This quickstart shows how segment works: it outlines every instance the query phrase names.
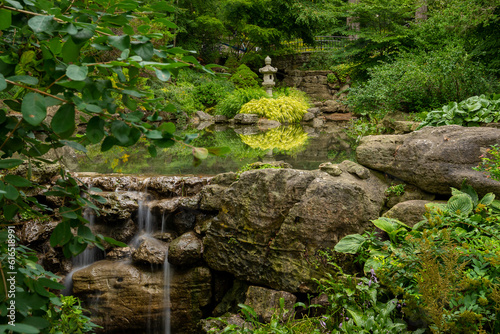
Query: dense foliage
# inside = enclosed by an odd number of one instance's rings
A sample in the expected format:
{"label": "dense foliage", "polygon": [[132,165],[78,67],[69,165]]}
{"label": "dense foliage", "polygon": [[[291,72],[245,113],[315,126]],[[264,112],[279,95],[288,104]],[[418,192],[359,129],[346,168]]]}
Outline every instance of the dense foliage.
{"label": "dense foliage", "polygon": [[286,123],[295,123],[301,121],[309,106],[305,101],[297,97],[285,96],[274,98],[262,98],[258,100],[253,100],[247,103],[241,108],[240,113],[246,113],[257,114],[268,119]]}

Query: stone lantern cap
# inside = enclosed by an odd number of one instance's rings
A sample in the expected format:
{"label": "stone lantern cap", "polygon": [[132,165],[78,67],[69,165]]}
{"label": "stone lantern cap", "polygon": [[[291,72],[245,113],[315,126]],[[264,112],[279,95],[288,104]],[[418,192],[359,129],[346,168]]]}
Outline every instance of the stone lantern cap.
{"label": "stone lantern cap", "polygon": [[265,59],[265,62],[266,66],[263,66],[265,67],[259,69],[259,72],[263,74],[273,74],[277,72],[277,68],[271,66],[271,59],[268,55]]}

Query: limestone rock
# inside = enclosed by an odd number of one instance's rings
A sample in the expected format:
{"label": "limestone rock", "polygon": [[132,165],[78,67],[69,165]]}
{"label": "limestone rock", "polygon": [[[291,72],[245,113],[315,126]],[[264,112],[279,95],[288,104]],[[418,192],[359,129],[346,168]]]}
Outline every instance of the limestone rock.
{"label": "limestone rock", "polygon": [[320,118],[314,118],[312,122],[312,126],[315,128],[318,128],[323,126],[324,124],[324,120]]}
{"label": "limestone rock", "polygon": [[217,218],[212,221],[204,239],[204,259],[212,269],[228,272],[243,280],[268,286],[274,289],[292,292],[308,292],[316,290],[313,278],[319,278],[325,275],[326,268],[316,268],[308,262],[308,256],[321,249],[332,247],[346,234],[361,233],[371,225],[370,220],[378,217],[384,204],[386,184],[374,175],[364,179],[346,172],[337,178],[319,171],[302,171],[291,169],[264,169],[247,171],[241,175],[239,180],[217,193],[220,211]]}
{"label": "limestone rock", "polygon": [[132,254],[132,258],[135,262],[144,263],[148,263],[158,265],[162,265],[165,261],[165,255],[168,248],[167,244],[151,237],[144,237],[143,240],[139,246]]}
{"label": "limestone rock", "polygon": [[131,258],[132,252],[131,248],[129,247],[120,247],[118,248],[114,248],[106,254],[106,259],[111,260],[120,260],[124,259]]}
{"label": "limestone rock", "polygon": [[323,163],[319,165],[319,168],[320,170],[325,172],[332,176],[339,176],[342,174],[342,170],[340,168],[337,164],[333,164],[330,162],[326,162],[328,163]]}
{"label": "limestone rock", "polygon": [[[92,321],[103,327],[98,333],[144,333],[146,328],[155,333],[163,332],[163,317],[165,308],[164,297],[164,274],[161,270],[153,271],[137,267],[127,262],[115,262],[105,260],[97,262],[74,273],[73,278],[73,294],[84,300],[84,306],[92,312]],[[211,277],[210,270],[204,266],[187,269],[175,269],[171,278],[169,287],[171,307],[171,332],[178,334],[198,334],[197,324],[202,316],[202,309],[210,303],[211,297]]]}
{"label": "limestone rock", "polygon": [[399,203],[386,212],[383,216],[389,218],[397,219],[411,227],[422,220],[424,215],[426,211],[425,205],[432,201],[424,200],[412,200]]}
{"label": "limestone rock", "polygon": [[490,145],[500,144],[500,129],[486,128],[487,127],[469,128],[454,125],[439,127],[426,127],[418,131],[403,135],[388,135],[363,137],[357,149],[357,161],[361,164],[373,169],[385,172],[431,193],[442,194],[450,194],[450,187],[460,188],[464,178],[481,196],[491,191],[500,197],[500,182],[488,178],[481,172],[472,170],[480,161],[480,157]]}
{"label": "limestone rock", "polygon": [[361,179],[365,179],[369,178],[371,174],[369,170],[366,168],[352,161],[346,160],[339,165],[339,166],[341,170],[344,170],[354,175],[355,175]]}
{"label": "limestone rock", "polygon": [[282,125],[281,124],[281,123],[275,120],[271,120],[263,118],[258,121],[258,128],[262,131],[266,131],[270,129],[276,128]]}
{"label": "limestone rock", "polygon": [[215,333],[222,333],[223,329],[228,325],[235,325],[242,329],[247,329],[252,330],[253,328],[252,324],[244,320],[240,315],[236,314],[230,314],[219,317],[224,321],[222,321],[215,319],[202,319],[200,322],[201,332],[202,334]]}
{"label": "limestone rock", "polygon": [[324,107],[320,108],[323,113],[343,113],[348,111],[347,105],[343,104],[341,101],[337,100],[327,100],[325,103]]}
{"label": "limestone rock", "polygon": [[196,233],[191,231],[183,234],[179,237],[173,240],[170,244],[168,248],[168,259],[169,263],[176,265],[182,266],[186,266],[194,264],[201,261],[202,257],[203,249],[203,245],[201,240]]}
{"label": "limestone rock", "polygon": [[302,121],[304,122],[308,122],[313,120],[315,117],[315,115],[313,113],[309,112],[307,112],[303,117]]}
{"label": "limestone rock", "polygon": [[294,307],[297,297],[289,292],[283,291],[279,291],[257,286],[251,286],[247,289],[245,304],[253,308],[256,313],[265,323],[269,323],[274,315],[280,313],[280,298],[284,298],[284,309],[290,311],[286,316],[279,320],[281,321],[286,320],[293,313]]}
{"label": "limestone rock", "polygon": [[404,193],[400,196],[390,195],[387,201],[386,205],[388,208],[392,208],[397,204],[403,202],[414,200],[420,200],[431,201],[435,199],[435,195],[426,192],[414,186],[406,185],[404,189]]}
{"label": "limestone rock", "polygon": [[32,220],[22,224],[20,230],[16,233],[19,237],[22,244],[29,245],[33,248],[33,244],[42,243],[49,239],[53,231],[59,222],[51,221],[48,222],[44,221]]}
{"label": "limestone rock", "polygon": [[197,115],[201,122],[207,121],[212,122],[214,121],[214,116],[208,114],[208,113],[201,111],[196,111],[196,115]]}
{"label": "limestone rock", "polygon": [[239,113],[241,114],[237,114],[234,118],[236,124],[254,124],[258,122],[259,118],[260,117],[256,114],[249,114]]}
{"label": "limestone rock", "polygon": [[227,122],[227,117],[223,115],[215,115],[214,118],[215,123],[223,123]]}

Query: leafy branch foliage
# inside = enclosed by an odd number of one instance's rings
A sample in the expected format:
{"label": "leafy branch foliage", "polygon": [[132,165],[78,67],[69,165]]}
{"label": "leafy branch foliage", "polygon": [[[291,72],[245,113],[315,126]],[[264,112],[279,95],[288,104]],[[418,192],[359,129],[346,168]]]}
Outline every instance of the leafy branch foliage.
{"label": "leafy branch foliage", "polygon": [[[178,142],[191,147],[195,162],[220,151],[189,146],[190,137],[175,137],[175,124],[162,122],[159,111],[174,111],[175,107],[158,98],[150,91],[141,89],[141,77],[154,75],[159,81],[166,82],[182,68],[191,67],[210,72],[209,67],[203,67],[189,52],[177,47],[166,46],[154,41],[164,38],[150,25],[152,14],[163,32],[178,27],[167,18],[176,9],[165,2],[149,3],[128,0],[98,1],[56,1],[4,0],[0,5],[0,93],[3,99],[0,108],[0,168],[4,177],[0,180],[0,200],[2,227],[15,223],[22,224],[21,216],[44,217],[59,221],[50,238],[50,246],[61,249],[66,257],[74,256],[84,251],[89,243],[104,249],[104,243],[121,246],[125,244],[100,235],[94,236],[82,214],[83,207],[97,208],[92,202],[104,199],[94,193],[99,189],[86,190],[79,181],[61,169],[54,186],[48,189],[37,183],[32,177],[32,170],[36,165],[57,163],[61,157],[52,160],[46,157],[47,153],[65,146],[85,153],[88,144],[100,144],[101,151],[106,151],[115,146],[130,147],[142,138],[148,142],[150,156],[156,156],[157,148],[169,147]],[[8,330],[34,333],[51,331],[50,325],[33,319],[43,318],[53,306],[61,305],[60,299],[45,288],[60,289],[60,284],[51,281],[54,276],[36,264],[37,259],[23,247],[18,247],[16,285],[18,289],[16,297],[16,326]],[[36,193],[60,198],[59,206],[39,202]],[[6,324],[5,311],[10,299],[3,293],[0,297],[0,319]],[[9,170],[23,164],[27,166],[26,175],[15,175]],[[1,267],[2,278],[6,275],[5,268]]]}

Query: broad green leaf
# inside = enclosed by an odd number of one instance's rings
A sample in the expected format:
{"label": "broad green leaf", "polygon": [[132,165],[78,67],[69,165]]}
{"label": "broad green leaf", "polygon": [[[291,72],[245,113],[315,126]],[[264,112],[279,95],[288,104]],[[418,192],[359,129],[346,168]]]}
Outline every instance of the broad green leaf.
{"label": "broad green leaf", "polygon": [[112,148],[114,145],[118,144],[118,142],[116,138],[112,136],[107,136],[103,141],[101,145],[101,151],[104,152],[105,152]]}
{"label": "broad green leaf", "polygon": [[95,237],[94,235],[88,226],[79,226],[78,229],[77,235],[89,240],[95,241]]}
{"label": "broad green leaf", "polygon": [[7,78],[8,80],[16,82],[21,82],[30,85],[37,85],[39,81],[38,80],[37,78],[32,77],[28,75],[15,75],[17,76],[12,76]]}
{"label": "broad green leaf", "polygon": [[76,62],[78,59],[80,55],[80,50],[84,43],[80,44],[75,44],[71,38],[68,38],[66,42],[64,44],[62,48],[62,52],[63,60],[65,63],[69,63]]}
{"label": "broad green leaf", "polygon": [[121,247],[128,247],[128,245],[124,243],[113,239],[114,238],[104,237],[103,239],[110,244],[115,245]]}
{"label": "broad green leaf", "polygon": [[40,277],[42,278],[38,278],[38,282],[39,282],[43,285],[41,286],[47,287],[53,289],[63,289],[66,287],[62,284],[52,280],[45,277]]}
{"label": "broad green leaf", "polygon": [[473,202],[471,198],[468,194],[462,193],[464,194],[458,194],[453,196],[448,200],[447,207],[450,212],[455,213],[459,213],[465,215],[467,215],[471,213],[473,209]]}
{"label": "broad green leaf", "polygon": [[150,7],[156,11],[160,11],[175,12],[175,7],[174,7],[170,5],[165,2],[155,2],[151,4]]}
{"label": "broad green leaf", "polygon": [[24,97],[21,108],[24,120],[28,123],[34,126],[38,125],[45,119],[46,115],[46,109],[44,97],[40,94],[31,92]]}
{"label": "broad green leaf", "polygon": [[[42,329],[47,327],[50,326],[50,323],[45,319],[41,317],[33,316],[29,316],[22,320],[22,324],[33,326],[39,329]],[[64,289],[64,284],[63,287]]]}
{"label": "broad green leaf", "polygon": [[70,219],[77,219],[78,217],[76,213],[72,209],[65,207],[60,207],[59,210],[60,215],[65,218]]}
{"label": "broad green leaf", "polygon": [[4,332],[9,333],[9,331],[11,331],[15,333],[28,334],[35,334],[40,333],[40,330],[33,326],[27,324],[17,323],[16,322],[15,326],[9,325],[0,325],[0,330],[3,334]]}
{"label": "broad green leaf", "polygon": [[95,26],[90,24],[85,24],[82,28],[78,30],[75,34],[71,34],[71,37],[76,44],[80,44],[85,42],[90,39],[94,36]]}
{"label": "broad green leaf", "polygon": [[18,1],[12,0],[5,0],[5,2],[6,2],[13,6],[14,8],[19,9],[23,9],[23,7]]}
{"label": "broad green leaf", "polygon": [[171,139],[166,138],[162,139],[156,140],[154,142],[156,146],[160,147],[161,148],[167,148],[172,146],[176,143]]}
{"label": "broad green leaf", "polygon": [[130,48],[130,36],[128,35],[124,35],[120,36],[108,36],[108,43],[112,46],[120,50],[121,51],[123,51]]}
{"label": "broad green leaf", "polygon": [[16,187],[27,187],[32,185],[32,183],[28,180],[20,176],[14,175],[7,175],[4,177],[4,181],[7,183],[11,184]]}
{"label": "broad green leaf", "polygon": [[3,91],[6,87],[7,89],[7,84],[5,80],[5,78],[0,72],[0,91]]}
{"label": "broad green leaf", "polygon": [[75,110],[74,105],[66,104],[58,109],[51,122],[51,126],[55,133],[62,138],[66,138],[70,137],[73,133],[75,129]]}
{"label": "broad green leaf", "polygon": [[78,242],[78,238],[73,238],[71,242],[67,245],[69,249],[73,256],[75,256],[81,253],[87,248],[87,244],[83,242]]}
{"label": "broad green leaf", "polygon": [[50,51],[56,55],[60,54],[61,53],[63,44],[61,43],[60,39],[56,38],[54,38],[49,41],[49,47]]}
{"label": "broad green leaf", "polygon": [[168,123],[162,123],[158,128],[158,130],[172,134],[174,133],[176,129],[175,124],[171,122],[166,122]]}
{"label": "broad green leaf", "polygon": [[144,60],[148,61],[148,60],[152,59],[154,52],[154,48],[152,43],[150,42],[146,42],[148,43],[134,44],[132,46],[132,50],[139,56]]}
{"label": "broad green leaf", "polygon": [[345,253],[356,254],[365,241],[367,239],[366,238],[358,234],[351,234],[353,235],[348,235],[342,239],[335,245],[334,250],[338,252]]}
{"label": "broad green leaf", "polygon": [[69,79],[76,81],[82,81],[86,79],[88,74],[88,67],[86,66],[69,65],[66,70],[66,74]]}
{"label": "broad green leaf", "polygon": [[394,219],[383,217],[381,217],[375,220],[372,220],[372,223],[377,227],[383,231],[389,233],[391,233],[397,229],[398,229],[401,224],[395,223],[396,219]]}
{"label": "broad green leaf", "polygon": [[10,205],[5,205],[3,209],[4,211],[4,218],[8,221],[12,220],[16,213],[18,212],[19,208],[18,206],[13,204],[8,204]]}
{"label": "broad green leaf", "polygon": [[40,32],[48,32],[52,31],[53,16],[34,16],[28,20],[28,24],[31,29],[35,32],[39,33]]}
{"label": "broad green leaf", "polygon": [[61,143],[68,146],[72,147],[72,148],[82,152],[87,153],[87,149],[81,144],[73,141],[67,140],[60,140],[60,144]]}
{"label": "broad green leaf", "polygon": [[196,147],[192,149],[192,153],[194,157],[201,160],[206,159],[208,156],[208,150],[205,148]]}
{"label": "broad green leaf", "polygon": [[479,203],[487,206],[493,203],[493,202],[495,198],[495,194],[493,193],[487,193],[481,200]]}
{"label": "broad green leaf", "polygon": [[157,155],[157,151],[155,146],[154,145],[150,145],[149,147],[148,145],[148,151],[151,156],[151,157],[155,158]]}
{"label": "broad green leaf", "polygon": [[7,169],[15,167],[22,164],[24,161],[20,159],[1,159],[0,162],[0,169]]}
{"label": "broad green leaf", "polygon": [[162,133],[160,131],[156,130],[151,130],[146,133],[145,136],[150,139],[159,139],[163,138]]}
{"label": "broad green leaf", "polygon": [[50,239],[50,243],[51,247],[62,246],[71,240],[72,236],[70,225],[69,221],[65,221],[58,224],[53,231],[51,236]]}
{"label": "broad green leaf", "polygon": [[19,196],[19,192],[18,191],[13,185],[10,184],[5,187],[5,191],[6,193],[4,194],[5,198],[12,200],[16,200]]}
{"label": "broad green leaf", "polygon": [[167,70],[163,70],[155,69],[155,73],[158,79],[164,82],[168,81],[170,79],[171,75],[171,73]]}
{"label": "broad green leaf", "polygon": [[90,142],[94,144],[98,143],[103,139],[105,134],[104,130],[104,126],[105,122],[100,117],[96,116],[93,116],[89,121],[87,127],[86,135]]}
{"label": "broad green leaf", "polygon": [[207,149],[209,153],[217,156],[221,156],[229,153],[232,150],[228,147],[209,147],[211,148],[207,148]]}
{"label": "broad green leaf", "polygon": [[0,9],[0,30],[4,30],[8,29],[11,25],[11,11],[9,10],[4,9]]}
{"label": "broad green leaf", "polygon": [[130,128],[125,122],[117,120],[111,123],[111,131],[113,135],[119,142],[123,144],[128,142],[129,138],[130,130]]}

